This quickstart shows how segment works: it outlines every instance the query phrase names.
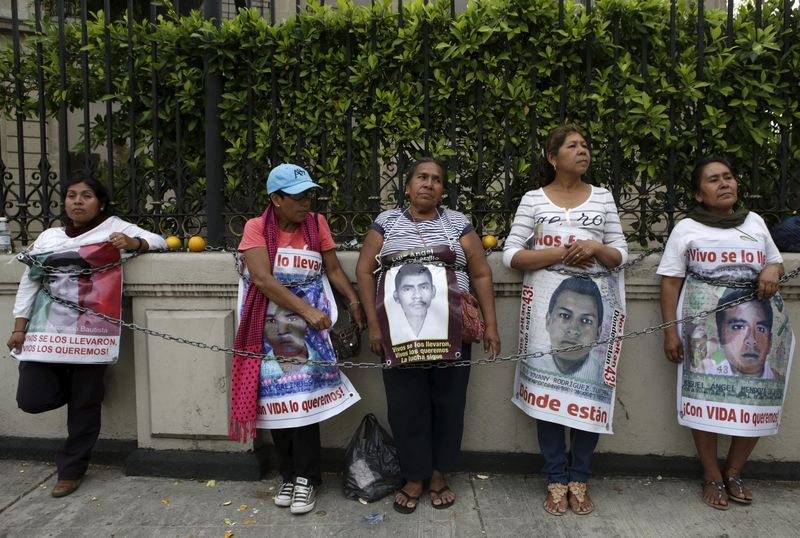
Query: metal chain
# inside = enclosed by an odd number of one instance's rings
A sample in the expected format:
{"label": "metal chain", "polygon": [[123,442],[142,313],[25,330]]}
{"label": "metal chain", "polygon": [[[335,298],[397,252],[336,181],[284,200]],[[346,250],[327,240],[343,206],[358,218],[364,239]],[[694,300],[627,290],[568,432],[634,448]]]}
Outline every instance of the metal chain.
{"label": "metal chain", "polygon": [[[702,275],[692,271],[688,271],[688,276],[703,283],[716,286],[729,288],[754,289],[758,287],[758,279],[750,280],[726,280],[716,279]],[[800,266],[799,266],[779,279],[780,284],[797,277],[800,273]]]}
{"label": "metal chain", "polygon": [[[401,368],[416,368],[423,369],[456,367],[520,361],[529,358],[539,358],[543,356],[594,348],[599,345],[636,338],[692,321],[705,318],[719,311],[737,306],[755,298],[756,290],[748,294],[708,310],[703,310],[693,315],[660,324],[636,331],[604,339],[599,339],[587,344],[578,344],[544,351],[491,358],[464,360],[441,361],[418,364],[413,363],[399,366]],[[42,287],[43,292],[53,301],[83,313],[97,317],[114,324],[167,340],[215,352],[222,352],[260,360],[267,358],[283,363],[299,365],[337,366],[341,368],[372,369],[382,369],[391,368],[387,363],[343,361],[334,364],[324,361],[290,358],[259,353],[246,352],[227,347],[212,345],[175,336],[102,314],[70,301],[54,296],[46,287]],[[780,279],[782,283],[795,277],[800,273],[800,266]]]}
{"label": "metal chain", "polygon": [[47,273],[57,273],[62,274],[86,276],[105,271],[120,266],[137,257],[142,253],[138,251],[134,251],[114,262],[98,267],[78,269],[72,269],[61,267],[46,265],[31,255],[26,251],[17,255],[17,259],[29,266],[36,267]]}
{"label": "metal chain", "polygon": [[611,269],[596,271],[582,271],[559,267],[548,266],[544,269],[568,276],[573,276],[581,278],[590,278],[614,275],[629,268],[638,264],[651,254],[660,253],[664,251],[663,246],[651,249],[647,249],[632,259]]}

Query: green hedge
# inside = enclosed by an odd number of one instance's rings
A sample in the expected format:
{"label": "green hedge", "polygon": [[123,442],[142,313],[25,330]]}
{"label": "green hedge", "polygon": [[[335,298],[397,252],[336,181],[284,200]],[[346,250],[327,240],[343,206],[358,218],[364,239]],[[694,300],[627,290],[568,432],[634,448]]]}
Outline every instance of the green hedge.
{"label": "green hedge", "polygon": [[[473,212],[481,225],[502,233],[520,195],[531,186],[544,137],[559,121],[562,94],[567,118],[584,126],[591,135],[595,159],[591,179],[614,189],[639,241],[662,235],[665,209],[683,206],[688,170],[699,152],[729,154],[742,174],[754,206],[776,212],[800,205],[800,106],[800,41],[796,33],[797,7],[789,31],[783,32],[783,0],[763,2],[763,28],[755,29],[753,7],[745,5],[735,15],[732,47],[726,44],[725,13],[706,10],[704,69],[697,77],[697,10],[694,4],[679,1],[674,36],[670,32],[669,2],[662,0],[599,0],[588,15],[581,5],[567,2],[561,26],[557,0],[478,0],[451,21],[449,0],[404,3],[401,25],[393,2],[379,0],[373,8],[356,7],[346,0],[334,7],[311,5],[301,14],[273,27],[252,9],[216,28],[197,13],[135,24],[133,49],[127,47],[127,21],[114,21],[110,27],[112,92],[105,91],[103,15],[97,12],[88,24],[91,101],[114,101],[114,137],[122,145],[127,143],[130,112],[136,110],[138,155],[143,172],[171,178],[175,159],[175,113],[180,110],[186,173],[180,188],[187,198],[184,212],[201,212],[204,189],[203,54],[211,52],[225,84],[221,109],[225,149],[227,208],[232,212],[250,212],[263,203],[262,178],[273,156],[311,166],[314,176],[329,186],[334,211],[374,212],[397,202],[390,174],[372,179],[370,161],[374,149],[379,169],[393,171],[399,149],[412,157],[421,155],[427,133],[431,154],[451,161],[457,207]],[[46,109],[53,115],[64,100],[72,110],[82,107],[80,26],[67,24],[68,84],[65,93],[59,90],[57,26],[46,20],[42,34],[27,38],[20,74],[26,91],[36,90],[35,43],[44,50]],[[17,103],[14,96],[12,51],[6,48],[0,61],[0,108],[7,115],[37,116],[35,92]],[[781,129],[794,135],[784,167],[790,175],[789,198],[778,203],[772,196],[779,178]],[[160,127],[159,162],[163,170],[153,171],[151,75],[157,71]],[[429,129],[424,129],[424,51],[429,55]],[[127,60],[132,56],[140,94],[130,97]],[[105,142],[105,124],[100,116],[92,127],[92,146]],[[351,131],[353,191],[347,185],[348,125]],[[675,188],[670,188],[668,157],[674,147],[676,157]],[[253,150],[248,152],[248,99],[252,100]],[[670,40],[675,46],[675,69],[671,70]],[[761,171],[756,183],[748,172],[755,166]],[[277,91],[277,107],[273,114],[273,75]],[[362,231],[368,219],[356,220],[356,231]],[[151,56],[151,43],[158,45],[156,61]],[[587,50],[591,50],[591,71],[587,74]],[[125,168],[121,165],[118,181],[125,182]],[[167,202],[164,213],[180,210]]]}

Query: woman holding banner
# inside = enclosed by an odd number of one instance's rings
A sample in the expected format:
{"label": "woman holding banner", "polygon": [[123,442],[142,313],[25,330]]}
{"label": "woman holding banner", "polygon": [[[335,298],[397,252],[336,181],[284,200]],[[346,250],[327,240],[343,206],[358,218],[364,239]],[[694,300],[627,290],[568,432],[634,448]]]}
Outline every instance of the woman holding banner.
{"label": "woman holding banner", "polygon": [[[575,514],[589,514],[594,508],[586,489],[593,453],[601,433],[611,433],[619,343],[611,341],[604,345],[593,345],[595,341],[607,339],[621,332],[625,316],[623,275],[602,270],[616,267],[627,259],[627,249],[615,203],[609,191],[586,183],[583,178],[591,162],[591,154],[583,132],[575,126],[561,126],[551,132],[545,144],[545,156],[540,173],[541,188],[527,192],[521,201],[505,245],[503,259],[505,265],[524,272],[522,296],[519,353],[529,356],[518,363],[512,402],[537,421],[537,434],[548,482],[544,508],[550,514],[562,516],[569,506]],[[568,277],[545,269],[551,267],[566,269],[575,275]],[[569,451],[565,442],[565,425],[571,427]]]}
{"label": "woman holding banner", "polygon": [[462,332],[478,316],[463,318],[462,301],[470,303],[475,300],[468,292],[472,284],[485,321],[483,349],[494,358],[500,351],[491,272],[479,238],[465,215],[439,206],[444,193],[447,174],[444,164],[431,158],[423,158],[412,165],[406,178],[405,195],[409,202],[408,207],[385,211],[378,216],[365,240],[356,269],[359,290],[367,317],[370,348],[393,367],[383,370],[389,421],[396,444],[405,485],[395,495],[394,510],[406,514],[414,512],[427,480],[432,507],[436,509],[449,508],[457,497],[448,485],[444,473],[454,471],[459,464],[469,366],[423,369],[414,367],[414,363],[449,360],[470,360],[472,342],[479,338],[478,333]]}
{"label": "woman holding banner", "polygon": [[[738,204],[738,184],[729,162],[719,157],[709,157],[698,162],[692,174],[692,186],[697,204],[670,234],[658,271],[661,276],[661,309],[664,322],[694,316],[704,310],[715,310],[717,314],[665,329],[664,349],[667,359],[678,364],[678,408],[679,424],[690,427],[703,469],[702,500],[714,509],[727,510],[729,500],[746,504],[752,503],[752,494],[742,481],[741,472],[760,436],[777,433],[794,344],[794,339],[783,302],[777,294],[783,270],[782,259],[762,218]],[[724,470],[720,469],[717,457],[717,437],[721,432],[732,436]],[[743,289],[741,284],[756,281],[757,290]],[[704,366],[697,369],[695,355],[703,357]],[[694,337],[699,333],[704,334],[702,340]]]}
{"label": "woman holding banner", "polygon": [[247,221],[238,250],[243,253],[246,270],[242,280],[239,310],[241,317],[236,337],[236,349],[262,356],[253,358],[245,354],[235,354],[233,362],[231,405],[231,436],[242,441],[255,434],[256,427],[270,429],[277,452],[283,482],[273,501],[280,507],[289,507],[292,514],[305,514],[315,509],[316,487],[321,481],[319,422],[336,415],[357,402],[360,397],[345,376],[339,372],[329,333],[337,315],[331,284],[349,301],[349,313],[361,329],[364,324],[360,302],[338,260],[332,235],[324,216],[309,211],[313,194],[319,187],[304,168],[291,164],[280,164],[269,173],[266,187],[271,202],[262,216]]}
{"label": "woman holding banner", "polygon": [[22,258],[28,266],[21,279],[14,307],[14,328],[7,344],[13,355],[20,360],[17,399],[20,409],[29,413],[40,413],[68,405],[68,437],[56,454],[58,480],[51,493],[53,497],[63,497],[77,490],[86,471],[101,427],[101,406],[105,391],[103,380],[107,364],[117,361],[120,327],[87,312],[81,314],[70,306],[54,301],[49,295],[115,318],[120,318],[122,275],[121,266],[102,268],[120,260],[120,250],[145,252],[151,249],[163,249],[167,246],[161,237],[112,215],[108,192],[102,184],[93,178],[80,176],[67,181],[62,190],[65,226],[44,230]]}

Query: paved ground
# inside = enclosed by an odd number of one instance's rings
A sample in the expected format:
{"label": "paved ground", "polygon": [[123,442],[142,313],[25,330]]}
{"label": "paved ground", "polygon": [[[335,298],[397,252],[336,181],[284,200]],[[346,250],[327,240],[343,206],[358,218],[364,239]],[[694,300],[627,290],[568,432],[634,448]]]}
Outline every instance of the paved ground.
{"label": "paved ground", "polygon": [[450,484],[460,497],[450,510],[434,510],[426,501],[409,517],[393,511],[390,498],[368,505],[345,499],[341,493],[341,476],[327,473],[314,513],[297,517],[271,503],[278,482],[275,477],[259,482],[232,482],[141,477],[126,477],[119,468],[92,466],[81,488],[72,496],[54,500],[49,493],[56,479],[54,465],[0,459],[0,538],[23,537],[226,537],[279,537],[344,536],[348,538],[411,537],[624,537],[799,537],[798,497],[800,483],[750,481],[756,500],[751,506],[734,505],[726,512],[710,509],[700,502],[698,481],[678,479],[611,478],[593,480],[590,488],[597,509],[589,516],[550,516],[541,509],[545,481],[540,476],[455,474]]}

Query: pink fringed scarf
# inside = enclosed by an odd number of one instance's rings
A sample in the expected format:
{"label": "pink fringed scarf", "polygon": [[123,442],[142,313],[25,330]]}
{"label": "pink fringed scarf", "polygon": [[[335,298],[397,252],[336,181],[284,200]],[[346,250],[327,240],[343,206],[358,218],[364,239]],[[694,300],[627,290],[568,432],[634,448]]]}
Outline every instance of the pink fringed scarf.
{"label": "pink fringed scarf", "polygon": [[[232,381],[230,411],[229,437],[245,443],[249,436],[254,439],[256,432],[256,416],[260,367],[261,359],[249,358],[235,353],[232,362]],[[251,282],[244,300],[240,323],[235,340],[235,349],[250,353],[263,353],[263,328],[269,299]],[[279,228],[273,206],[270,205],[263,214],[263,234],[267,245],[270,267],[273,269],[278,247]],[[309,248],[317,252],[321,251],[318,227],[312,214],[308,213],[301,227],[305,241]]]}

